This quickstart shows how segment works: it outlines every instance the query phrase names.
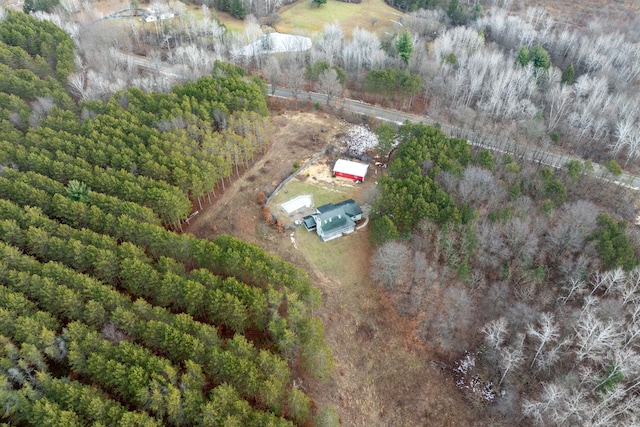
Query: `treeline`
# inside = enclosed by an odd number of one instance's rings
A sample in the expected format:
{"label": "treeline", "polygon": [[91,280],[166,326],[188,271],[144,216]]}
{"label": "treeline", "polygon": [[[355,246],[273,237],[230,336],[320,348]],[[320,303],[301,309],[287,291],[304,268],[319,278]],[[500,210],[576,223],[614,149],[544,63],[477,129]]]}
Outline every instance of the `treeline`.
{"label": "treeline", "polygon": [[[322,342],[322,326],[310,316],[309,309],[318,306],[319,296],[304,274],[253,246],[223,236],[215,244],[186,235],[178,235],[152,224],[140,223],[125,215],[116,218],[96,207],[73,201],[59,193],[47,198],[47,193],[27,185],[1,185],[2,197],[17,200],[32,196],[55,218],[61,218],[64,224],[52,219],[37,208],[23,207],[5,200],[1,203],[0,239],[44,262],[54,260],[62,264],[40,264],[34,259],[16,257],[18,252],[10,252],[12,265],[4,264],[2,284],[24,294],[63,323],[77,320],[104,332],[104,328],[114,328],[124,337],[163,354],[175,363],[191,360],[205,365],[215,356],[215,367],[203,368],[210,381],[234,385],[240,395],[250,400],[257,399],[269,406],[292,396],[308,410],[308,401],[297,392],[287,391],[290,381],[287,363],[299,354],[310,371],[320,376],[329,375],[332,357]],[[277,380],[259,369],[221,353],[212,352],[212,345],[226,346],[209,324],[223,326],[238,339],[244,339],[240,334],[248,330],[259,333],[279,356],[263,350],[260,366],[265,366],[267,356],[280,366]],[[112,286],[135,298],[144,298],[154,305],[138,300],[135,304]],[[284,303],[288,309],[285,316],[279,310]],[[136,321],[141,309],[148,315]],[[11,172],[9,176],[17,179],[21,174]],[[233,367],[233,363],[242,363],[245,368]],[[213,275],[211,271],[219,272],[224,278]],[[99,282],[78,273],[95,277]],[[125,242],[129,240],[140,246]]]}
{"label": "treeline", "polygon": [[75,70],[74,43],[63,30],[49,22],[39,22],[22,13],[9,10],[2,10],[3,17],[0,21],[0,72],[3,77],[0,82],[0,126],[3,138],[15,142],[19,141],[19,133],[26,131],[33,124],[37,124],[42,116],[55,106],[61,109],[73,110],[77,107],[65,89],[67,76]]}
{"label": "treeline", "polygon": [[[75,70],[74,44],[70,37],[61,28],[50,22],[42,21],[37,21],[25,14],[7,9],[3,9],[3,18],[0,22],[0,49],[4,52],[1,56],[12,63],[1,62],[14,68],[19,68],[39,70],[40,78],[50,74],[55,77],[61,82],[65,82],[69,74]],[[26,58],[20,51],[9,47],[21,48],[31,59]],[[13,55],[6,55],[9,51]]]}
{"label": "treeline", "polygon": [[391,6],[404,12],[408,12],[415,11],[419,9],[427,9],[432,8],[436,6],[441,2],[438,0],[385,0],[385,2]]}
{"label": "treeline", "polygon": [[[145,93],[136,89],[122,91],[108,101],[62,106],[57,99],[46,105],[39,101],[45,86],[28,93],[1,93],[3,125],[8,131],[0,136],[0,399],[2,421],[18,425],[218,426],[223,425],[272,426],[307,425],[315,411],[308,396],[293,382],[292,369],[304,368],[312,377],[326,378],[332,374],[332,355],[324,343],[323,323],[311,316],[321,297],[304,272],[254,246],[224,235],[212,242],[166,230],[166,226],[177,226],[190,211],[192,199],[204,198],[265,148],[269,131],[263,85],[234,66],[218,63],[212,77],[176,87],[169,94]],[[32,66],[18,42],[11,50],[15,66]],[[38,22],[26,17],[28,24],[38,27]],[[36,75],[25,73],[27,82]]]}

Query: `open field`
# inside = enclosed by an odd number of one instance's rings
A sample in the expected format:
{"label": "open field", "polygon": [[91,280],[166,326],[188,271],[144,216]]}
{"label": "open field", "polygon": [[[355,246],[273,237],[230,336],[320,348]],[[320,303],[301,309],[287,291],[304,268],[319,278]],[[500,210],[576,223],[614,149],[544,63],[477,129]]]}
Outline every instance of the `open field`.
{"label": "open field", "polygon": [[397,24],[394,22],[402,16],[401,12],[388,6],[383,0],[364,0],[359,4],[342,2],[335,0],[328,0],[326,4],[319,7],[312,7],[309,0],[301,0],[291,5],[285,6],[278,11],[282,18],[275,26],[278,32],[294,34],[298,33],[311,34],[322,31],[324,25],[339,21],[343,27],[346,37],[350,37],[354,28],[359,27],[381,34],[393,31]]}
{"label": "open field", "polygon": [[234,17],[230,14],[226,12],[217,11],[213,10],[213,11],[220,22],[225,25],[228,31],[239,33],[243,33],[245,29],[245,24],[243,20],[238,19]]}

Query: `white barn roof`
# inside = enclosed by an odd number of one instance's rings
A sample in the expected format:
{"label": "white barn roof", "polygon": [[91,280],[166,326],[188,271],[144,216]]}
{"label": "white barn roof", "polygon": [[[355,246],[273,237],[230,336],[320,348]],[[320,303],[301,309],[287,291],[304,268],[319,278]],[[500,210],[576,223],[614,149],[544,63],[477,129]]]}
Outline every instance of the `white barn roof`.
{"label": "white barn roof", "polygon": [[339,172],[365,178],[368,168],[368,164],[359,163],[347,160],[342,159],[338,159],[335,164],[333,169],[334,173]]}

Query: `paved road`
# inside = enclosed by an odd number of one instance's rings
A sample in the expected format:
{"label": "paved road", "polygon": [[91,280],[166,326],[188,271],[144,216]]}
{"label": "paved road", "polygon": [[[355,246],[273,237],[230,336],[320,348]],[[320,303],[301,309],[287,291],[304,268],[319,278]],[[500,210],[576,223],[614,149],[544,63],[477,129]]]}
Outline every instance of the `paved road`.
{"label": "paved road", "polygon": [[[503,153],[508,153],[521,158],[540,163],[553,168],[562,168],[564,164],[572,160],[584,161],[583,159],[509,141],[494,139],[445,124],[440,123],[440,128],[450,136],[466,139],[472,145]],[[331,100],[330,105],[337,108],[343,108],[351,112],[365,116],[372,116],[385,121],[401,124],[405,121],[435,125],[435,121],[426,116],[418,116],[369,104],[356,100],[340,98]],[[592,163],[594,175],[601,178],[640,192],[640,176],[624,172],[620,177],[613,177],[605,167],[596,163]],[[303,101],[308,100],[314,103],[326,104],[327,99],[326,95],[313,92],[298,92],[297,98]],[[290,89],[276,88],[272,96],[290,99],[296,98]]]}
{"label": "paved road", "polygon": [[[471,145],[482,147],[498,152],[509,153],[520,158],[540,163],[558,169],[563,167],[566,162],[573,160],[583,161],[583,159],[538,148],[510,141],[500,140],[471,132],[447,124],[439,123],[441,129],[450,136],[466,139]],[[418,116],[369,104],[356,100],[344,98],[332,98],[330,105],[336,108],[343,108],[353,113],[368,117],[375,117],[379,119],[399,124],[407,121],[432,125],[437,124],[427,116]],[[119,53],[124,58],[141,67],[149,69],[172,78],[179,78],[183,72],[180,67],[141,56]],[[592,163],[594,176],[640,192],[640,176],[624,172],[618,177],[613,177],[603,165]],[[290,99],[308,100],[313,103],[326,104],[327,96],[319,93],[299,91],[295,97],[293,90],[278,88],[274,90],[269,86],[269,96]]]}

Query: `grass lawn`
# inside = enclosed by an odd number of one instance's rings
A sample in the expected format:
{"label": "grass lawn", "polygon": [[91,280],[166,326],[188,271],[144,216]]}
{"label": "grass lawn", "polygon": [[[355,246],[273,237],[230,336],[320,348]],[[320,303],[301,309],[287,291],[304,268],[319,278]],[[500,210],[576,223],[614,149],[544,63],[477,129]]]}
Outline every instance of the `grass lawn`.
{"label": "grass lawn", "polygon": [[324,24],[331,23],[337,21],[341,23],[345,36],[350,37],[354,28],[359,27],[381,34],[385,32],[393,32],[398,19],[402,13],[386,4],[383,0],[364,0],[359,4],[342,2],[335,0],[328,0],[326,4],[319,7],[311,7],[311,0],[301,0],[293,4],[280,8],[279,13],[282,18],[276,26],[278,32],[291,34],[302,33],[308,35],[322,31]]}
{"label": "grass lawn", "polygon": [[[383,0],[364,0],[359,4],[342,2],[335,0],[328,0],[326,4],[319,7],[311,7],[311,0],[299,0],[298,2],[280,8],[278,12],[282,19],[275,26],[279,33],[311,35],[322,31],[324,24],[336,22],[340,22],[346,37],[350,37],[354,28],[358,27],[373,31],[380,35],[386,32],[395,32],[397,27],[396,21],[402,16],[401,12],[388,6]],[[212,10],[211,13],[232,32],[244,33],[244,21],[233,17],[229,13]],[[198,18],[202,18],[201,6],[189,5],[187,10]]]}
{"label": "grass lawn", "polygon": [[[220,23],[224,24],[228,31],[239,33],[243,33],[245,30],[245,25],[243,20],[238,19],[234,17],[230,14],[226,12],[222,12],[215,9],[214,8],[210,8],[209,12],[213,18],[217,18],[220,22]],[[187,6],[187,11],[200,21],[203,17],[202,6],[198,5],[191,4]]]}
{"label": "grass lawn", "polygon": [[244,33],[245,29],[245,25],[243,20],[238,19],[234,17],[230,14],[226,12],[216,11],[216,15],[219,21],[226,26],[227,30],[232,32],[239,33]]}
{"label": "grass lawn", "polygon": [[345,284],[351,284],[363,280],[363,266],[359,264],[367,259],[350,259],[353,257],[362,258],[361,249],[356,248],[368,247],[367,232],[362,229],[353,233],[324,243],[315,232],[309,232],[303,227],[297,227],[295,234],[296,242],[299,249],[304,253],[306,258],[319,270],[332,279],[339,281]]}
{"label": "grass lawn", "polygon": [[[333,280],[349,284],[362,279],[364,267],[367,263],[366,252],[362,250],[363,246],[368,248],[368,230],[360,230],[348,235],[324,243],[315,232],[309,232],[302,226],[298,226],[295,232],[296,241],[299,249],[315,267]],[[308,177],[306,181],[293,180],[284,187],[270,203],[271,211],[280,213],[280,204],[300,195],[307,194],[312,194],[314,199],[314,208],[329,203],[336,203],[349,198],[356,198],[361,189],[359,186],[347,187],[341,186],[349,182],[338,178],[332,183],[321,181],[315,181]],[[280,215],[286,222],[290,222],[285,215]],[[362,249],[354,252],[355,247]]]}
{"label": "grass lawn", "polygon": [[[286,223],[288,219],[284,213],[280,211],[280,204],[281,204],[300,195],[309,194],[313,195],[314,204],[314,208],[329,203],[336,203],[353,197],[356,192],[356,187],[344,187],[340,185],[348,182],[341,180],[336,180],[334,184],[322,181],[314,181],[310,178],[304,181],[294,179],[281,189],[279,193],[271,200],[269,204],[274,214],[278,214]],[[306,173],[303,170],[302,174]]]}

